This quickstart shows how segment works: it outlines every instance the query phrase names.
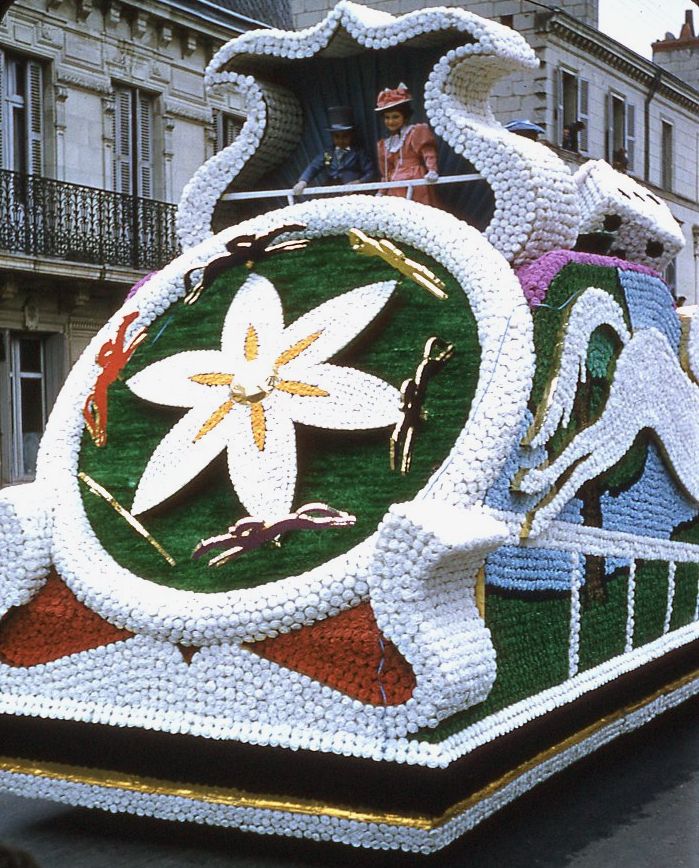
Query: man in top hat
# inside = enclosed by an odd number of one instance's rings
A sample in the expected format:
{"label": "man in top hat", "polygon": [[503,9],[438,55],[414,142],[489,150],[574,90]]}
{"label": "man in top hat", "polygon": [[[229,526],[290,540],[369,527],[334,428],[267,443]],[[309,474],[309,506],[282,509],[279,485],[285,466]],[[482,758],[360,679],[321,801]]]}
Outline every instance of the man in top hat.
{"label": "man in top hat", "polygon": [[317,155],[306,168],[293,188],[293,194],[297,196],[302,194],[309,182],[315,181],[318,186],[338,185],[371,181],[375,179],[375,170],[371,160],[364,149],[354,143],[354,124],[351,106],[328,107],[328,130],[331,134],[333,145],[332,149]]}

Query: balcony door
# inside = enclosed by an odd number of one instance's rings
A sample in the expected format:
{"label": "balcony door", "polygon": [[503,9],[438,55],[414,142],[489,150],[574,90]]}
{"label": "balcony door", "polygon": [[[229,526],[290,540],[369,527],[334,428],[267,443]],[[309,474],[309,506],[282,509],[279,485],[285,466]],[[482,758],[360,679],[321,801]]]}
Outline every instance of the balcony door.
{"label": "balcony door", "polygon": [[43,169],[43,117],[44,111],[42,66],[36,61],[25,56],[0,50],[0,170],[0,232],[0,249],[31,251],[41,230],[42,218],[40,205],[34,198],[34,182],[27,175],[36,176],[39,184]]}

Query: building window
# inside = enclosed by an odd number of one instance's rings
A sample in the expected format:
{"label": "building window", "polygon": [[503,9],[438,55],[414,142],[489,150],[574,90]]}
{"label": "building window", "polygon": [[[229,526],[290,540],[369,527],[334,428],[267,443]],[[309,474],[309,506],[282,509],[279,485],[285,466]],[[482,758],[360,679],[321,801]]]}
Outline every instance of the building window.
{"label": "building window", "polygon": [[0,51],[0,152],[2,168],[24,173],[40,175],[43,170],[43,69],[38,62],[21,55]]}
{"label": "building window", "polygon": [[635,143],[636,139],[635,126],[635,106],[627,102],[624,96],[611,93],[606,98],[606,160],[621,172],[634,171],[635,159]]}
{"label": "building window", "polygon": [[239,134],[242,128],[243,120],[238,117],[218,110],[214,110],[215,146],[215,152],[217,153],[232,144]]}
{"label": "building window", "polygon": [[588,150],[589,82],[574,72],[560,67],[556,72],[556,110],[557,142],[565,149],[577,152],[582,150],[585,154]]}
{"label": "building window", "polygon": [[664,270],[663,277],[666,283],[670,289],[674,297],[676,298],[677,282],[677,259],[675,256],[667,265]]}
{"label": "building window", "polygon": [[12,483],[28,481],[34,478],[39,445],[47,417],[67,372],[66,341],[63,334],[44,336],[29,332],[13,332],[6,330],[0,333],[0,426],[2,449],[2,483]]}
{"label": "building window", "polygon": [[674,129],[672,124],[663,120],[661,123],[661,186],[666,190],[671,191],[673,187],[673,145]]}
{"label": "building window", "polygon": [[118,192],[145,198],[154,198],[153,167],[154,100],[153,96],[137,88],[118,86],[115,90],[114,136],[115,140],[114,179],[114,189]]}

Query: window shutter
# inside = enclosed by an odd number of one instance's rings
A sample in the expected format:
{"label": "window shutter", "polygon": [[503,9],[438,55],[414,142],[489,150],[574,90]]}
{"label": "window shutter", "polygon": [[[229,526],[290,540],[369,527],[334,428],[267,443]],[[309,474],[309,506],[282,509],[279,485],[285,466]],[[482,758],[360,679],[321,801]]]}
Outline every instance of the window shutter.
{"label": "window shutter", "polygon": [[589,108],[589,81],[581,78],[578,81],[578,97],[577,120],[583,122],[585,126],[578,134],[578,144],[579,150],[586,153],[588,149]]}
{"label": "window shutter", "polygon": [[223,147],[227,147],[234,142],[241,130],[241,125],[238,119],[229,115],[224,115]]}
{"label": "window shutter", "polygon": [[29,60],[26,66],[26,111],[27,133],[27,173],[41,176],[43,170],[43,71],[41,65],[35,61]]}
{"label": "window shutter", "polygon": [[68,371],[68,345],[65,334],[55,333],[46,338],[44,344],[45,382],[46,411],[47,417],[50,412],[63,384]]}
{"label": "window shutter", "polygon": [[114,135],[115,142],[114,163],[114,187],[117,192],[132,194],[133,190],[133,158],[132,135],[132,92],[124,88],[119,88],[115,90]]}
{"label": "window shutter", "polygon": [[630,172],[634,169],[636,136],[635,135],[635,106],[628,104],[626,106],[626,147],[628,162],[628,168]]}
{"label": "window shutter", "polygon": [[138,195],[147,198],[153,198],[153,103],[151,98],[138,91],[136,95],[137,101],[137,127],[138,147],[137,156],[138,178]]}
{"label": "window shutter", "polygon": [[611,94],[607,93],[605,96],[605,160],[611,164],[611,156],[613,152],[613,140],[612,117]]}
{"label": "window shutter", "polygon": [[555,116],[556,143],[561,145],[563,141],[564,111],[563,100],[563,70],[559,67],[554,70],[554,95],[556,118]]}
{"label": "window shutter", "polygon": [[5,57],[4,53],[0,48],[0,168],[6,168],[8,164],[7,160],[7,156],[5,152],[5,143],[4,126],[6,113],[5,98],[6,85],[5,76]]}

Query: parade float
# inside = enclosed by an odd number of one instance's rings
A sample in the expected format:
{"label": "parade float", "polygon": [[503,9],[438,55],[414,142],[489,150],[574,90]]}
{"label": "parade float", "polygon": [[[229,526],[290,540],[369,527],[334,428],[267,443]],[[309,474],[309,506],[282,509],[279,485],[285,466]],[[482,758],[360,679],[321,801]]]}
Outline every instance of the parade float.
{"label": "parade float", "polygon": [[[508,133],[492,115],[487,96],[501,76],[537,65],[534,53],[515,31],[459,9],[426,9],[397,18],[343,1],[320,24],[301,32],[255,31],[236,38],[218,52],[206,73],[210,88],[236,87],[246,98],[247,121],[236,141],[197,170],[179,204],[180,257],[137,287],[78,360],[55,403],[41,446],[36,481],[0,493],[0,786],[13,793],[109,810],[373,848],[434,852],[553,774],[695,694],[699,569],[699,327],[690,312],[681,320],[660,273],[683,240],[664,202],[599,160],[572,174],[549,147]],[[438,140],[440,209],[376,191],[379,183],[327,191],[309,186],[293,205],[283,201],[322,138],[327,105],[350,105],[367,144],[376,137],[375,94],[401,80]],[[583,253],[577,239],[604,232],[609,254]]]}

